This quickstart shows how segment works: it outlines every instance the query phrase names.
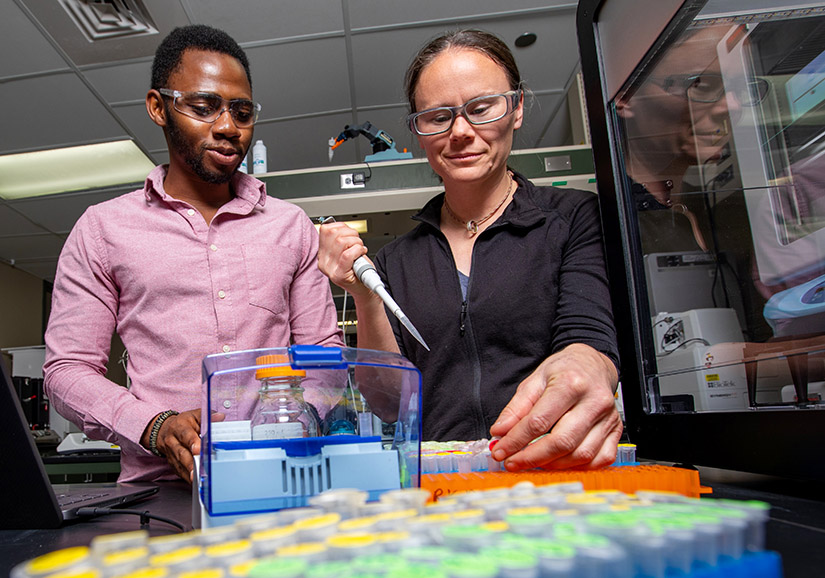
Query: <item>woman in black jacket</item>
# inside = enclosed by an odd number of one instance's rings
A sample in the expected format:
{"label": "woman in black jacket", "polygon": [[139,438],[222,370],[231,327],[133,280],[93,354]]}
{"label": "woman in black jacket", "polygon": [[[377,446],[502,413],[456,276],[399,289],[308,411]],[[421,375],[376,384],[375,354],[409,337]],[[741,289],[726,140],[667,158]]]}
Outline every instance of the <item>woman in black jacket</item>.
{"label": "woman in black jacket", "polygon": [[510,49],[497,37],[477,29],[449,33],[430,42],[417,55],[406,75],[406,90],[410,105],[409,128],[416,134],[433,170],[441,177],[446,191],[432,199],[415,218],[421,222],[414,230],[381,249],[375,264],[390,292],[431,348],[427,351],[385,313],[382,302],[359,282],[352,270],[353,261],[367,252],[357,233],[340,222],[322,226],[318,266],[332,281],[353,295],[358,315],[358,347],[401,352],[422,371],[424,440],[500,438],[492,453],[509,470],[537,467],[600,467],[613,463],[622,426],[614,401],[618,364],[596,196],[588,192],[536,186],[507,167],[514,131],[523,124],[524,96],[520,76]]}

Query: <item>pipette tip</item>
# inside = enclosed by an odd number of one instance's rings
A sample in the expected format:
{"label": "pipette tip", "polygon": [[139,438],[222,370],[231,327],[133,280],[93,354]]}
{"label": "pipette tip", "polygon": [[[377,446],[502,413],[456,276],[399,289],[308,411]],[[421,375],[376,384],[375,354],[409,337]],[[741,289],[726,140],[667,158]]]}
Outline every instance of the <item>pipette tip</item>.
{"label": "pipette tip", "polygon": [[404,325],[413,337],[428,351],[430,351],[430,349],[420,334],[409,319],[405,315],[399,317],[400,322]]}

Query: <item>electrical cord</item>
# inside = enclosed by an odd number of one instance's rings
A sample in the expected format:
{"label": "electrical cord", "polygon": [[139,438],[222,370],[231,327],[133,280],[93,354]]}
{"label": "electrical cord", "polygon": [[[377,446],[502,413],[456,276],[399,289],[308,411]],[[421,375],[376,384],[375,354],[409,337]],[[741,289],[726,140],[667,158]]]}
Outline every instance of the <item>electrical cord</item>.
{"label": "electrical cord", "polygon": [[674,348],[668,350],[663,348],[664,355],[668,355],[672,353],[682,347],[693,342],[700,342],[706,346],[712,345],[706,340],[702,338],[692,338],[686,340],[682,342]]}
{"label": "electrical cord", "polygon": [[343,296],[342,305],[341,319],[342,331],[342,335],[344,346],[347,346],[346,336],[347,330],[346,321],[346,317],[347,301],[348,293],[345,289]]}
{"label": "electrical cord", "polygon": [[[656,322],[653,326],[654,328],[664,323],[670,323],[673,321],[673,317],[669,316],[668,316]],[[668,327],[668,332],[671,328],[673,327],[669,328]]]}
{"label": "electrical cord", "polygon": [[[679,338],[681,333],[683,333],[683,321],[678,321],[668,326],[663,335],[660,344],[661,350],[667,352],[667,344],[672,342]],[[654,325],[654,328],[663,322],[671,323],[674,319],[671,317],[667,317]]]}
{"label": "electrical cord", "polygon": [[713,245],[714,265],[715,265],[713,283],[711,289],[711,297],[715,307],[716,303],[715,291],[717,283],[719,281],[725,301],[725,307],[730,307],[731,303],[726,280],[719,258],[719,244],[718,233],[716,225],[714,210],[717,204],[717,191],[712,191],[713,203],[711,207],[711,201],[708,194],[704,195],[704,201],[711,233],[711,240]]}
{"label": "electrical cord", "polygon": [[152,514],[147,511],[132,509],[125,509],[102,507],[81,507],[76,512],[79,517],[91,517],[115,514],[128,514],[140,516],[140,523],[141,527],[148,525],[151,519],[166,523],[176,527],[182,532],[186,532],[186,528],[180,523],[172,519]]}

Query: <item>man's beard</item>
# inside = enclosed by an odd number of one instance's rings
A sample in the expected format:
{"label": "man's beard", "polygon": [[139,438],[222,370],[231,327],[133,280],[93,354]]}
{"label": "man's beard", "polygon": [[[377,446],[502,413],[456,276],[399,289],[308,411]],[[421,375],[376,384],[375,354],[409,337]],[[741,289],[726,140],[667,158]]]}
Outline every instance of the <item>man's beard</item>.
{"label": "man's beard", "polygon": [[234,171],[228,173],[208,170],[204,165],[205,150],[195,151],[186,140],[176,121],[173,114],[167,108],[167,128],[171,146],[183,156],[184,160],[197,176],[205,182],[212,184],[224,184],[230,181],[234,175]]}

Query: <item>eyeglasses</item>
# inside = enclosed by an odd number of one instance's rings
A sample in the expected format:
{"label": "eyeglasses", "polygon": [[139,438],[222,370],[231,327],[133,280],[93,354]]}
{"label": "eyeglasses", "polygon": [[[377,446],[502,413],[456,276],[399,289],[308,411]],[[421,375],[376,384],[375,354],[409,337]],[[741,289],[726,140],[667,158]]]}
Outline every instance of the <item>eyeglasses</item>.
{"label": "eyeglasses", "polygon": [[701,103],[713,103],[719,101],[726,92],[732,92],[737,98],[740,104],[744,106],[753,106],[760,103],[767,95],[770,85],[766,79],[758,78],[747,81],[733,82],[727,90],[722,76],[718,74],[706,73],[697,75],[673,75],[663,78],[659,84],[668,93],[686,97],[689,101]]}
{"label": "eyeglasses", "polygon": [[183,92],[170,89],[162,88],[158,91],[163,95],[174,99],[174,106],[175,110],[191,118],[207,123],[214,123],[227,109],[237,128],[247,128],[254,125],[261,109],[261,105],[250,100],[244,99],[225,100],[220,96],[212,93],[202,92]]}
{"label": "eyeglasses", "polygon": [[454,107],[439,107],[411,114],[407,118],[407,122],[411,131],[423,136],[429,136],[444,133],[452,127],[457,115],[461,114],[470,124],[477,125],[492,123],[505,117],[516,109],[523,91],[519,89],[501,94],[483,96],[472,99],[460,106]]}

